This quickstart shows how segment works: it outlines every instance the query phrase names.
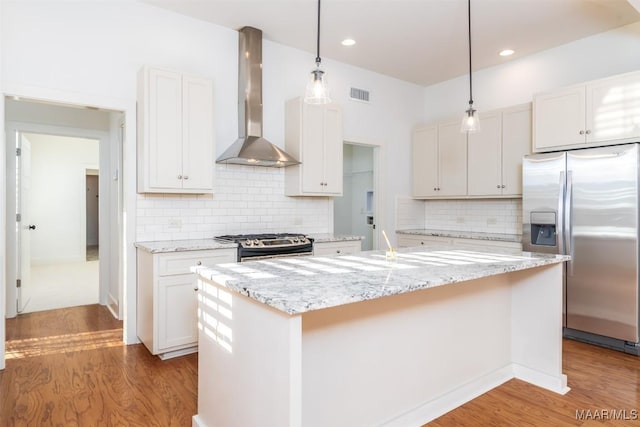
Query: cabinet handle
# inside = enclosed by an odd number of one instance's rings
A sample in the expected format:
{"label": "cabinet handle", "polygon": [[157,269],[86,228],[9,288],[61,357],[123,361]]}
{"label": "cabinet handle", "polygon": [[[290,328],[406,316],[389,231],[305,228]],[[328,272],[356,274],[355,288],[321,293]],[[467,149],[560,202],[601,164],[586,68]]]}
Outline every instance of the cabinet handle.
{"label": "cabinet handle", "polygon": [[195,290],[193,291],[196,291],[197,293],[198,289],[197,287],[193,289]]}
{"label": "cabinet handle", "polygon": [[340,254],[342,252],[340,251],[342,250],[338,249],[337,248],[336,253]]}
{"label": "cabinet handle", "polygon": [[435,187],[432,189],[435,191],[437,191],[437,188]]}
{"label": "cabinet handle", "polygon": [[202,262],[201,261],[197,261],[197,265],[200,265],[198,266],[202,265]]}
{"label": "cabinet handle", "polygon": [[190,177],[186,175],[182,178],[185,180],[188,180],[189,178]]}
{"label": "cabinet handle", "polygon": [[591,130],[587,130],[586,133],[587,135],[591,134]]}
{"label": "cabinet handle", "polygon": [[585,131],[584,133],[584,130],[580,130],[579,133],[580,135],[584,135]]}
{"label": "cabinet handle", "polygon": [[425,242],[421,241],[421,245],[424,245],[424,243]]}
{"label": "cabinet handle", "polygon": [[503,184],[502,186],[501,184],[501,188],[505,189],[503,188],[507,187]]}
{"label": "cabinet handle", "polygon": [[499,185],[497,185],[497,188],[499,189],[502,187]]}
{"label": "cabinet handle", "polygon": [[178,175],[177,179],[178,178],[179,179],[183,179],[182,175]]}

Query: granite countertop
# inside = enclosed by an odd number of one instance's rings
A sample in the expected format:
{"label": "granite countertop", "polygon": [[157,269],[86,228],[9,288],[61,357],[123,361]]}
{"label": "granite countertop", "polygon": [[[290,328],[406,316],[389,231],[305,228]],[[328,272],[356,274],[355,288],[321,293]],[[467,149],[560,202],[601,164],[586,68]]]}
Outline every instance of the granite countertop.
{"label": "granite countertop", "polygon": [[214,267],[194,267],[194,271],[203,277],[283,312],[291,315],[399,294],[515,271],[563,262],[571,258],[567,256],[533,253],[502,249],[484,251],[444,248],[405,248],[397,251],[397,261],[386,261],[385,251],[367,251],[351,255],[333,256],[295,257],[238,263],[219,264]]}
{"label": "granite countertop", "polygon": [[314,243],[334,242],[347,241],[354,241],[363,240],[364,238],[363,236],[351,235],[337,235],[326,233],[322,234],[309,234],[308,236],[314,239]]}
{"label": "granite countertop", "polygon": [[192,240],[180,240],[158,241],[136,242],[135,246],[140,249],[144,250],[151,253],[159,253],[202,250],[233,248],[237,248],[237,243],[224,242],[214,239],[194,239]]}
{"label": "granite countertop", "polygon": [[458,238],[462,238],[478,240],[482,240],[499,241],[520,243],[523,237],[519,234],[488,233],[482,232],[461,231],[445,230],[423,229],[409,229],[407,230],[396,230],[397,235],[398,234],[432,236]]}

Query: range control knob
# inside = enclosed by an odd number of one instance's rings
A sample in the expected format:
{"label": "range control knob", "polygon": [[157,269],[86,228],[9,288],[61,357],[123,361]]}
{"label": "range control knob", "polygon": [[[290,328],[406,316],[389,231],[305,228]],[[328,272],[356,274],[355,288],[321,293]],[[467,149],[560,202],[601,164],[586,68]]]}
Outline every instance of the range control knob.
{"label": "range control knob", "polygon": [[256,239],[254,240],[253,241],[253,245],[258,246],[260,242],[258,241],[260,240]]}
{"label": "range control knob", "polygon": [[294,239],[293,237],[293,241],[294,243],[298,243],[300,242],[300,238],[299,237],[295,237]]}
{"label": "range control knob", "polygon": [[245,243],[245,245],[250,246],[254,245],[252,244],[254,243],[250,240],[246,240]]}

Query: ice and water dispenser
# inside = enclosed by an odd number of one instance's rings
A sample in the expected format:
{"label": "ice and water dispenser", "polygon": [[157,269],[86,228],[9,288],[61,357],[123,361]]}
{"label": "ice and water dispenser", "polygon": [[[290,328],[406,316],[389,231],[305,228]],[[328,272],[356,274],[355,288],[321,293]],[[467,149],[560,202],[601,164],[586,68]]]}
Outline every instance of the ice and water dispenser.
{"label": "ice and water dispenser", "polygon": [[556,235],[557,237],[556,228],[556,212],[550,211],[541,211],[535,212],[536,211],[530,213],[531,236],[531,245],[556,246],[557,244]]}

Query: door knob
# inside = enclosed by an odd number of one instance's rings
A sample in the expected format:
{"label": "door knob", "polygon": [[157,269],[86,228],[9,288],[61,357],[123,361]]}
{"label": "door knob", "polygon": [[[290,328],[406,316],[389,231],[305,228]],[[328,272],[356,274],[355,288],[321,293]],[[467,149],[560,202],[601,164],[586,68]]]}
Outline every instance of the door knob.
{"label": "door knob", "polygon": [[29,225],[28,228],[30,230],[34,230],[36,229],[36,225]]}

